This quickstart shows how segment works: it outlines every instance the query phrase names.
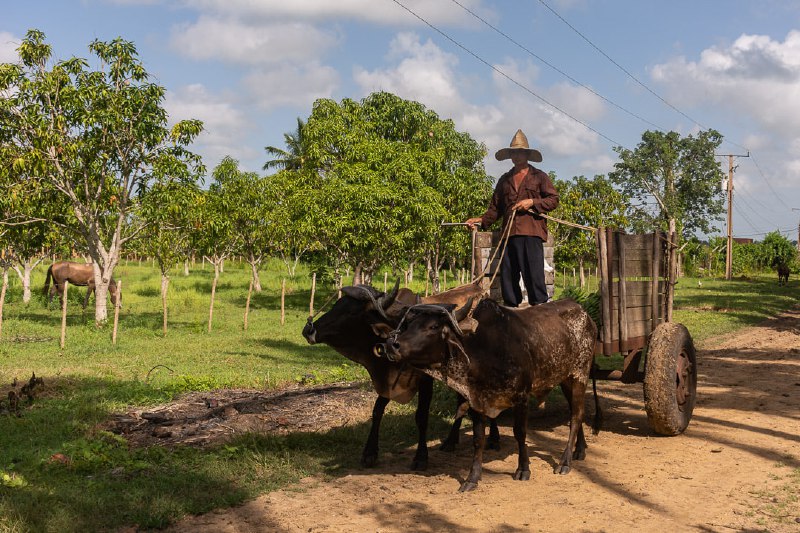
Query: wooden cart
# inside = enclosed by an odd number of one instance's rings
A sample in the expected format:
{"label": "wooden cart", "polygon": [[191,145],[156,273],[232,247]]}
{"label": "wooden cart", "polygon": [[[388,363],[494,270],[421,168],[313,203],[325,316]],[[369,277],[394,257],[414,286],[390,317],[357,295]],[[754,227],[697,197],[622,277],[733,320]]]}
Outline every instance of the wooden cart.
{"label": "wooden cart", "polygon": [[[660,435],[678,435],[689,425],[695,401],[697,379],[695,347],[686,326],[672,321],[672,307],[676,270],[676,254],[674,232],[671,239],[663,232],[631,235],[601,227],[596,233],[601,312],[597,357],[622,356],[622,369],[603,370],[595,363],[594,376],[599,379],[618,380],[624,383],[643,383],[645,407],[650,425]],[[474,251],[474,272],[484,272],[488,281],[497,265],[485,268],[491,253],[489,246],[496,246],[499,235],[478,234]]]}

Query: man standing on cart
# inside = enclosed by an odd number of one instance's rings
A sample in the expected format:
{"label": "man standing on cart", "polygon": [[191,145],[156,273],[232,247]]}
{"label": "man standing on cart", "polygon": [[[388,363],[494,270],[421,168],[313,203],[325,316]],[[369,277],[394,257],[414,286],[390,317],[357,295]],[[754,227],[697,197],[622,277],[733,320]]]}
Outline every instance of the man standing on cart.
{"label": "man standing on cart", "polygon": [[530,165],[527,161],[542,162],[542,154],[537,150],[529,148],[528,141],[522,130],[518,130],[514,136],[509,147],[496,151],[495,158],[500,161],[510,159],[515,166],[499,178],[490,203],[483,216],[467,219],[466,224],[472,229],[479,223],[482,229],[487,229],[502,215],[504,230],[511,221],[512,225],[501,265],[501,289],[505,305],[516,308],[522,302],[522,293],[519,282],[521,275],[527,291],[529,304],[534,305],[545,303],[548,299],[544,268],[544,253],[543,246],[548,237],[546,220],[538,215],[555,209],[559,203],[558,193],[547,173]]}

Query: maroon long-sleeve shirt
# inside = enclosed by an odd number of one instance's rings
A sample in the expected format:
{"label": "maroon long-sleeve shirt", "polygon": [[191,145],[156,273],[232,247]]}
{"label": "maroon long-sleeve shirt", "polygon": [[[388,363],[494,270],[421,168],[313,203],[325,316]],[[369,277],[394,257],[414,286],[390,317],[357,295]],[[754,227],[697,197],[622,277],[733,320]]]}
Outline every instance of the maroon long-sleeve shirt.
{"label": "maroon long-sleeve shirt", "polygon": [[[512,207],[519,201],[525,199],[533,199],[533,209],[539,213],[544,213],[555,209],[559,203],[558,193],[548,175],[541,170],[529,165],[527,174],[523,179],[518,189],[514,187],[513,178],[514,170],[512,169],[501,176],[496,185],[489,207],[482,217],[482,228],[487,229],[502,215],[504,227],[510,217]],[[518,211],[514,219],[510,235],[536,236],[546,241],[548,236],[546,220],[536,216],[526,211]]]}

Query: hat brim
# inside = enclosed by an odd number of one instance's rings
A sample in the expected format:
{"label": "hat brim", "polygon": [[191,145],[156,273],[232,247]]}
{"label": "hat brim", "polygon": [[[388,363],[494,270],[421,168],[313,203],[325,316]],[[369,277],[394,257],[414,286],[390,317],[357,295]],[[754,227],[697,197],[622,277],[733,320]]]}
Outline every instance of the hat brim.
{"label": "hat brim", "polygon": [[539,151],[534,149],[516,148],[504,148],[497,151],[495,155],[496,159],[499,161],[510,159],[512,152],[526,152],[527,158],[528,161],[537,162],[542,162],[542,155]]}

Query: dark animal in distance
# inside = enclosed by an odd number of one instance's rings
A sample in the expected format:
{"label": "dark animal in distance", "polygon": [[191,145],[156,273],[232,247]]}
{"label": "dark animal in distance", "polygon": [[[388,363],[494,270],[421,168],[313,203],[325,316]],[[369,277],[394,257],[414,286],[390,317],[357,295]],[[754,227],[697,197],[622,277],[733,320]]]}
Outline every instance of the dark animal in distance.
{"label": "dark animal in distance", "polygon": [[[95,290],[95,285],[94,270],[92,264],[86,264],[66,261],[62,261],[51,264],[47,271],[44,287],[44,293],[48,298],[48,306],[57,292],[63,306],[64,282],[68,282],[73,285],[82,286],[86,286],[87,290],[83,305],[84,309],[88,304],[89,298]],[[109,293],[112,303],[116,305],[119,296],[116,282],[112,279],[109,284]],[[52,279],[53,286],[50,285]]]}
{"label": "dark animal in distance", "polygon": [[787,285],[788,283],[790,272],[788,265],[781,263],[776,267],[778,278],[778,282],[779,286],[782,285]]}
{"label": "dark animal in distance", "polygon": [[479,323],[472,333],[464,333],[458,323],[467,316],[467,306],[453,312],[443,306],[433,305],[417,305],[410,308],[396,331],[391,334],[385,344],[376,346],[376,353],[392,361],[409,364],[442,381],[468,399],[474,426],[474,452],[471,470],[459,491],[474,490],[481,476],[484,441],[484,416],[494,417],[508,407],[514,408],[514,435],[518,445],[518,466],[513,479],[524,480],[530,479],[529,458],[526,445],[528,396],[542,397],[559,383],[569,403],[571,413],[568,443],[555,472],[566,475],[571,469],[571,459],[585,459],[586,444],[583,429],[585,391],[593,362],[597,332],[596,325],[585,311],[574,300],[566,299],[527,308],[510,309],[487,299],[478,304],[471,317]]}
{"label": "dark animal in distance", "polygon": [[[375,357],[373,353],[374,344],[385,341],[387,333],[395,328],[407,307],[419,303],[420,299],[411,290],[394,288],[390,293],[382,293],[370,286],[361,285],[342,288],[342,296],[331,309],[313,321],[311,316],[302,333],[310,344],[324,343],[332,347],[342,355],[366,368],[378,396],[373,407],[370,432],[362,453],[361,464],[370,468],[376,463],[378,455],[378,440],[380,425],[386,406],[390,400],[405,404],[418,394],[418,400],[415,419],[418,430],[418,446],[410,468],[416,470],[426,469],[428,460],[427,431],[429,411],[433,390],[433,379],[423,373],[406,365],[400,365]],[[436,295],[440,298],[449,296],[459,306],[482,291],[476,282]],[[458,439],[458,427],[456,423],[442,446],[443,449],[452,449]],[[494,432],[499,442],[499,433],[495,427]]]}

